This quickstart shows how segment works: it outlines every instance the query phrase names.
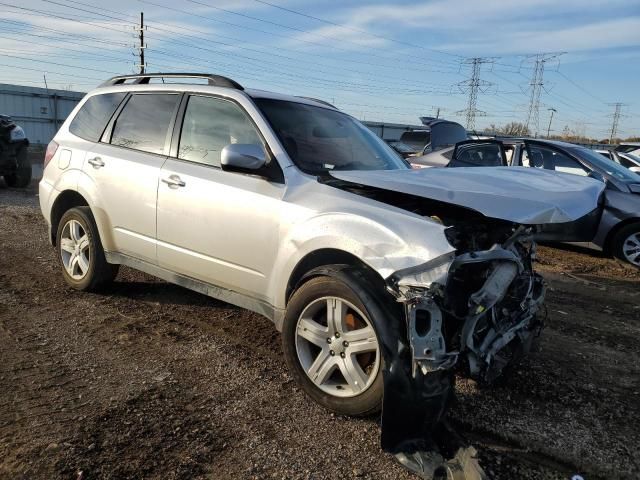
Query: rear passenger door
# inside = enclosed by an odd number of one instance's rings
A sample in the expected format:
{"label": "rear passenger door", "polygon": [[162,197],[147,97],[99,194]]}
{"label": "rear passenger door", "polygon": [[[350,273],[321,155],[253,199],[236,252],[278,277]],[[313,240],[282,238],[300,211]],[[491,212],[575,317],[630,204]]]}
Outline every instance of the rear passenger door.
{"label": "rear passenger door", "polygon": [[194,94],[186,98],[178,118],[183,117],[181,127],[176,129],[175,140],[180,143],[162,168],[158,190],[158,260],[161,267],[196,279],[265,300],[269,274],[272,269],[279,240],[280,212],[284,190],[284,183],[259,176],[221,170],[220,155],[223,148],[231,144],[253,144],[266,148],[264,140],[249,116],[240,105],[230,100],[219,97]]}
{"label": "rear passenger door", "polygon": [[181,95],[176,93],[145,93],[132,93],[122,104],[105,130],[101,140],[86,157],[83,171],[93,179],[101,204],[95,213],[103,217],[103,224],[110,225],[111,243],[118,252],[153,263],[157,263],[156,246],[156,205],[159,174],[168,154],[171,132]]}

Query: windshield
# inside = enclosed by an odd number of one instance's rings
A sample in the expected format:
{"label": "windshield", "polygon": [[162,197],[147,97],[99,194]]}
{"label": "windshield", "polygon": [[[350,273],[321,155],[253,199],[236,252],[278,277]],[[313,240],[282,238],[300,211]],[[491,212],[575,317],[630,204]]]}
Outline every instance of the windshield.
{"label": "windshield", "polygon": [[637,183],[637,174],[598,153],[583,147],[577,147],[573,149],[574,153],[590,163],[596,169],[602,171],[619,180]]}
{"label": "windshield", "polygon": [[408,169],[409,167],[388,145],[361,123],[344,113],[329,109],[295,102],[270,99],[254,99],[256,103],[271,125],[289,156],[298,168],[308,173],[316,174],[334,170],[385,170]]}

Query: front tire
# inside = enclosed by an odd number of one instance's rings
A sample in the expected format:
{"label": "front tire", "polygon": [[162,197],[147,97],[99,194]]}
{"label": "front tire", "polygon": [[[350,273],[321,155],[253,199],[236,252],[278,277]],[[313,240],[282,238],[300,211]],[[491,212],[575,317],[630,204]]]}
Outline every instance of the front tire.
{"label": "front tire", "polygon": [[613,254],[616,258],[640,268],[640,221],[626,226],[619,230],[615,235],[612,242]]}
{"label": "front tire", "polygon": [[359,276],[349,275],[344,270],[328,268],[306,281],[293,294],[286,309],[282,337],[285,359],[293,377],[308,396],[324,407],[338,414],[354,416],[367,416],[378,412],[381,407],[383,394],[382,357],[379,338],[374,324],[383,319],[373,317],[382,315],[382,310],[376,307],[376,302],[367,292]]}
{"label": "front tire", "polygon": [[96,291],[112,282],[117,274],[119,265],[107,264],[97,228],[89,207],[77,207],[69,210],[63,215],[58,225],[56,243],[56,248],[64,279],[68,285],[77,290],[88,291]]}

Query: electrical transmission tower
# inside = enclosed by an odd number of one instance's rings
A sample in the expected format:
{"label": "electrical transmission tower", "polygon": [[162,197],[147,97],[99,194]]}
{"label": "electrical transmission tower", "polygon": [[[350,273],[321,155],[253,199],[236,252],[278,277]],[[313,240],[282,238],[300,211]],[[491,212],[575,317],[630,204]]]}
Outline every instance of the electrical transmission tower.
{"label": "electrical transmission tower", "polygon": [[540,98],[544,83],[543,77],[544,77],[545,64],[549,61],[558,57],[564,53],[543,53],[530,57],[530,59],[535,59],[534,71],[530,83],[530,95],[529,108],[526,121],[526,125],[527,129],[533,130],[534,137],[537,137],[539,129],[539,120]]}
{"label": "electrical transmission tower", "polygon": [[622,108],[625,104],[618,102],[609,105],[615,108],[613,115],[613,119],[610,134],[609,144],[611,144],[616,135],[620,118],[621,118],[621,112]]}
{"label": "electrical transmission tower", "polygon": [[493,63],[494,60],[489,58],[475,57],[464,60],[463,63],[471,66],[471,78],[457,84],[460,91],[464,93],[468,92],[469,96],[467,108],[456,113],[466,115],[466,128],[472,131],[475,127],[475,117],[483,115],[486,113],[477,109],[477,99],[479,90],[484,92],[494,84],[480,79],[481,65],[487,63]]}

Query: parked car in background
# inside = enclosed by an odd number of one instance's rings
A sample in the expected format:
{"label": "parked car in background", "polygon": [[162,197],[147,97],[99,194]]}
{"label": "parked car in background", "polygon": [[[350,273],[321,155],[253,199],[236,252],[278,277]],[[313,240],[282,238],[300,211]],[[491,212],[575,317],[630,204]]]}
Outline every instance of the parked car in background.
{"label": "parked car in background", "polygon": [[597,178],[606,184],[604,207],[597,232],[589,242],[582,243],[586,246],[600,250],[619,259],[640,267],[640,177],[635,173],[595,151],[573,144],[548,140],[504,138],[500,139],[472,140],[460,142],[454,147],[421,157],[412,158],[411,162],[421,167],[490,167],[501,166],[533,168],[571,174],[578,176]]}
{"label": "parked car in background", "polygon": [[640,156],[640,142],[626,142],[628,143],[623,143],[618,145],[615,149],[618,152],[626,153],[630,153],[637,156]]}
{"label": "parked car in background", "polygon": [[400,137],[399,141],[402,145],[411,150],[413,154],[421,152],[426,145],[430,143],[431,137],[431,132],[428,130],[412,130],[414,131],[403,132]]}
{"label": "parked car in background", "polygon": [[32,172],[31,165],[28,158],[28,150],[29,142],[23,129],[15,123],[10,116],[0,115],[0,176],[2,176],[9,187],[25,188],[31,183]]}
{"label": "parked car in background", "polygon": [[640,174],[640,157],[633,154],[615,150],[594,150],[599,153],[605,157],[610,159],[636,173]]}
{"label": "parked car in background", "polygon": [[405,158],[409,158],[440,150],[468,138],[467,132],[463,126],[455,122],[437,118],[427,117],[420,117],[421,121],[426,128],[425,130],[415,130],[403,133],[399,141],[388,141],[389,145],[393,148]]}
{"label": "parked car in background", "polygon": [[429,117],[421,117],[420,119],[423,124],[429,128],[430,134],[430,138],[428,143],[424,145],[419,154],[424,155],[431,152],[435,152],[456,144],[458,142],[466,140],[468,136],[465,128],[457,122],[441,119]]}
{"label": "parked car in background", "polygon": [[396,152],[403,158],[408,158],[413,156],[417,154],[415,147],[410,146],[399,140],[386,140],[387,144]]}

